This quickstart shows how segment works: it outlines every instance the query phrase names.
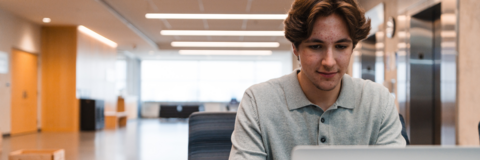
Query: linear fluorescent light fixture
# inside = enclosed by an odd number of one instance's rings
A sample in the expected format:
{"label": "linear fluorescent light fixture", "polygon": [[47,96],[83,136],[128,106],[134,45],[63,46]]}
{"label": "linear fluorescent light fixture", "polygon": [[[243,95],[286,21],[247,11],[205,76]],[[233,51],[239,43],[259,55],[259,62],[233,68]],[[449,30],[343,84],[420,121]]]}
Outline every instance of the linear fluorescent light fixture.
{"label": "linear fluorescent light fixture", "polygon": [[236,47],[243,48],[241,47],[254,48],[272,48],[279,47],[279,43],[277,42],[177,42],[173,41],[175,42],[171,42],[171,46],[174,47]]}
{"label": "linear fluorescent light fixture", "polygon": [[179,54],[182,55],[271,55],[273,51],[269,50],[179,50]]}
{"label": "linear fluorescent light fixture", "polygon": [[176,36],[284,36],[284,31],[238,31],[218,30],[163,30],[159,32],[161,35]]}
{"label": "linear fluorescent light fixture", "polygon": [[117,43],[114,42],[97,33],[90,29],[82,25],[80,25],[79,27],[78,25],[78,30],[104,43],[114,48],[118,47],[117,46]]}
{"label": "linear fluorescent light fixture", "polygon": [[243,19],[241,20],[247,19],[268,20],[284,20],[289,15],[285,14],[183,14],[163,13],[148,13],[144,16],[148,19]]}

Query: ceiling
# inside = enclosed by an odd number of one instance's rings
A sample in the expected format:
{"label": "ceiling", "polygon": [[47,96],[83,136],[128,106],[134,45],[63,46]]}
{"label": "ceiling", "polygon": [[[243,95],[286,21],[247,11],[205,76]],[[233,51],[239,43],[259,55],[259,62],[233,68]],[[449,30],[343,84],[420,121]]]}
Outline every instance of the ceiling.
{"label": "ceiling", "polygon": [[[164,36],[160,35],[160,30],[272,30],[283,30],[283,20],[173,20],[145,19],[145,13],[211,13],[234,14],[246,14],[250,13],[259,14],[286,14],[293,0],[104,0],[108,3],[119,13],[145,34],[147,38],[153,40],[159,47],[158,51],[123,23],[103,5],[97,0],[0,0],[0,9],[10,12],[34,23],[46,26],[69,25],[83,25],[116,42],[120,51],[127,51],[141,57],[152,55],[152,51],[156,54],[161,54],[162,51],[184,49],[186,48],[174,48],[170,46],[170,42],[175,41],[233,41],[256,42],[280,42],[280,48],[271,48],[274,50],[290,50],[291,45],[286,38],[278,36],[266,37],[211,36]],[[41,22],[44,17],[48,17],[52,20],[49,24]],[[206,49],[204,48],[187,48],[190,49]]]}

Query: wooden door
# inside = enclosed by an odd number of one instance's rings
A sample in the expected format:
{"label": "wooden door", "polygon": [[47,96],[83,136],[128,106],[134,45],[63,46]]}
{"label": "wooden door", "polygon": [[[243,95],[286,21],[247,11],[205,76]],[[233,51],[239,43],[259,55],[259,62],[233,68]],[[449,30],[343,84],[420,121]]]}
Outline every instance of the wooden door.
{"label": "wooden door", "polygon": [[37,93],[37,77],[38,73],[37,66],[37,56],[20,50],[13,49],[12,51],[11,76],[12,74],[11,81],[11,133],[12,135],[36,132],[37,128]]}

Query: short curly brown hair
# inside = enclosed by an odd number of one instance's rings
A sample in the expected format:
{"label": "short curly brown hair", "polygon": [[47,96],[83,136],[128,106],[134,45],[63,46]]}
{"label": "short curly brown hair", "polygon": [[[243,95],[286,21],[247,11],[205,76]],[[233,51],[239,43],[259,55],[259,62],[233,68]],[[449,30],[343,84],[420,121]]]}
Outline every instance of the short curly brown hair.
{"label": "short curly brown hair", "polygon": [[367,37],[371,28],[370,25],[370,19],[367,20],[364,15],[365,13],[363,9],[359,7],[355,0],[295,0],[292,5],[291,9],[289,10],[288,15],[284,22],[285,37],[298,48],[301,42],[309,38],[312,32],[315,21],[318,16],[328,16],[335,13],[343,17],[348,27],[350,38],[352,39],[354,48],[360,40],[361,40]]}

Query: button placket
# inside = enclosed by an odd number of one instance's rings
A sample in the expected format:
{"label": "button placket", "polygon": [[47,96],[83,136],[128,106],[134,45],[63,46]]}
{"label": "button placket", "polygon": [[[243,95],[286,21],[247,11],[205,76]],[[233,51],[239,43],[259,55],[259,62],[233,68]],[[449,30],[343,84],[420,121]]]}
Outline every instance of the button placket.
{"label": "button placket", "polygon": [[317,138],[318,142],[319,145],[326,144],[327,138],[329,132],[327,123],[326,122],[326,118],[324,117],[328,117],[328,111],[327,111],[322,114],[322,115],[319,119],[318,123],[319,127],[318,140]]}

